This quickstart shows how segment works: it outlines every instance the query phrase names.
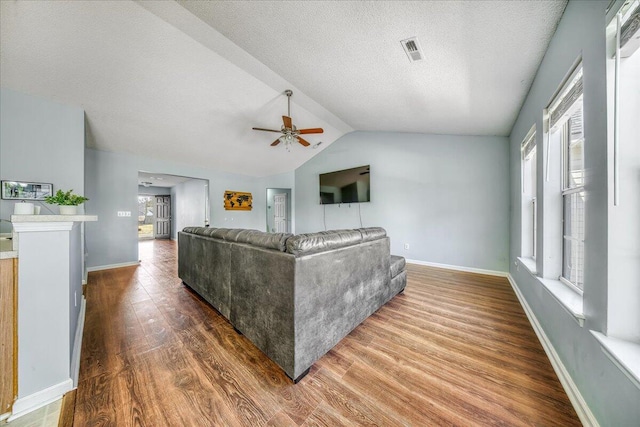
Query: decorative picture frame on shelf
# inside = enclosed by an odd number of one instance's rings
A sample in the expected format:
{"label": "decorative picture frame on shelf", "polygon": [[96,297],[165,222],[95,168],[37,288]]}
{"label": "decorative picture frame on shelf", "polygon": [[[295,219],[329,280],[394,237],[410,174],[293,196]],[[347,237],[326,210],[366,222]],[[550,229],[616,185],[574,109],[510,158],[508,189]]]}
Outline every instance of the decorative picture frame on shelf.
{"label": "decorative picture frame on shelf", "polygon": [[5,180],[2,180],[0,184],[1,188],[1,198],[5,200],[36,200],[43,201],[47,197],[53,195],[53,184],[49,183],[25,182]]}
{"label": "decorative picture frame on shelf", "polygon": [[252,210],[252,194],[249,192],[245,192],[231,191],[227,190],[224,194],[224,206],[225,210]]}

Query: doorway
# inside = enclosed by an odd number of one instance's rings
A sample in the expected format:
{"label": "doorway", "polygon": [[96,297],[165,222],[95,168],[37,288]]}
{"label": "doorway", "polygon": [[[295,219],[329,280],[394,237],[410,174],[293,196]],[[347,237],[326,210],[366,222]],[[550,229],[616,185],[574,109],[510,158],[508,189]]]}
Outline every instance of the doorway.
{"label": "doorway", "polygon": [[143,240],[146,239],[167,239],[171,237],[171,195],[138,194],[138,238]]}
{"label": "doorway", "polygon": [[155,196],[146,194],[138,194],[138,239],[153,239],[155,235],[154,230],[154,222],[153,218],[155,209],[153,205]]}
{"label": "doorway", "polygon": [[139,240],[162,239],[177,239],[177,232],[181,230],[186,226],[209,226],[209,181],[204,179],[157,173],[138,171],[138,236]]}
{"label": "doorway", "polygon": [[292,231],[291,220],[291,189],[275,188],[269,188],[267,191],[267,201],[266,212],[267,216],[266,221],[267,227],[267,232],[276,233],[288,233]]}

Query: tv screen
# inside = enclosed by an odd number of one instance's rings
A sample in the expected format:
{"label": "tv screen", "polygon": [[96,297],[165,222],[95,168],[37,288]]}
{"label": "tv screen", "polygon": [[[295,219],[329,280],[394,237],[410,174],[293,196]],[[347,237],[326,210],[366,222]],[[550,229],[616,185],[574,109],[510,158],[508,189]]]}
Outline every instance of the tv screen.
{"label": "tv screen", "polygon": [[326,204],[353,203],[370,202],[370,165],[350,169],[320,174],[319,178],[320,182],[320,204]]}

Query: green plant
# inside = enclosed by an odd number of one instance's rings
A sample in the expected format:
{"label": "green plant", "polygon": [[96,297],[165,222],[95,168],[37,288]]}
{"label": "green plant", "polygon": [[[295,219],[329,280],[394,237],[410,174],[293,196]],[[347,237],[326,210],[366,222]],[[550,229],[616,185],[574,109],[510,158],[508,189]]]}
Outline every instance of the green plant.
{"label": "green plant", "polygon": [[64,193],[62,190],[58,190],[53,196],[47,196],[44,201],[49,204],[61,205],[68,206],[75,206],[79,205],[90,199],[79,195],[73,194],[73,190],[70,190]]}

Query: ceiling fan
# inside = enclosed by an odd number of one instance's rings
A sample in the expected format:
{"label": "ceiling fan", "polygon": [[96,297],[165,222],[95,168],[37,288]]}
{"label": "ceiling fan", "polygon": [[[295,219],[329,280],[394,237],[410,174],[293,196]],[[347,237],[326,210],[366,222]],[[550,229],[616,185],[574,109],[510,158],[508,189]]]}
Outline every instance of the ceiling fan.
{"label": "ceiling fan", "polygon": [[292,91],[287,89],[284,93],[288,98],[288,116],[282,116],[283,122],[280,130],[276,130],[263,128],[254,127],[251,129],[255,130],[282,133],[282,136],[281,136],[270,144],[271,146],[275,146],[282,142],[283,142],[288,149],[293,142],[297,142],[306,147],[312,144],[299,136],[303,134],[318,134],[323,133],[323,129],[319,128],[297,129],[295,125],[293,125],[290,112],[290,99],[292,95]]}

